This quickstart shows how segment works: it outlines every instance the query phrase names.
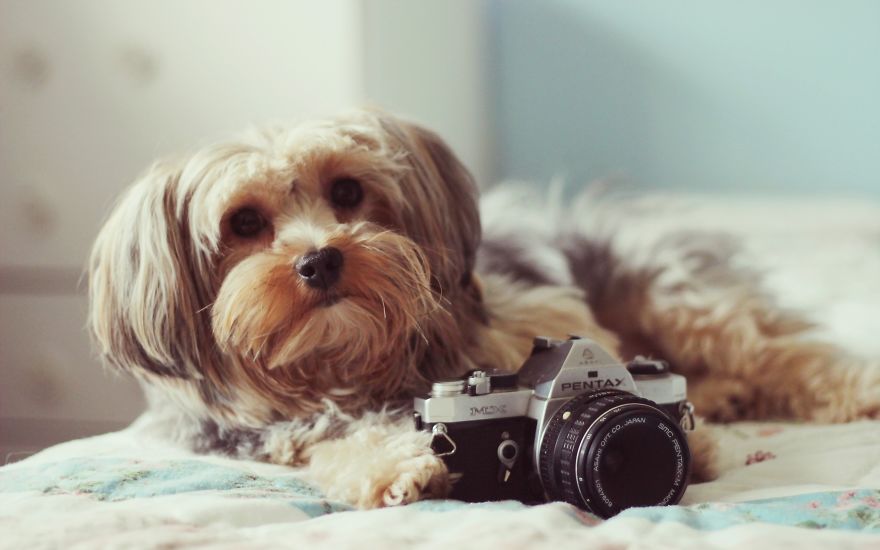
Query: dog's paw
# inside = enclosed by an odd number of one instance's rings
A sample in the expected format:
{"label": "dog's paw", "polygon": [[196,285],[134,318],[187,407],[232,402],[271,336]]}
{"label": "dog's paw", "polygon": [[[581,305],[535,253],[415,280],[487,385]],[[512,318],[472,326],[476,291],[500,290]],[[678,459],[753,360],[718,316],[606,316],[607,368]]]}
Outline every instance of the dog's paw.
{"label": "dog's paw", "polygon": [[724,379],[710,377],[695,384],[689,390],[689,398],[694,403],[697,413],[708,421],[714,423],[726,423],[748,419],[755,416],[755,388],[740,380],[728,378]]}
{"label": "dog's paw", "polygon": [[875,420],[880,419],[880,363],[875,362],[865,365],[860,366],[863,370],[856,385],[856,390],[852,396],[845,396],[850,398],[853,409],[851,420],[866,419],[871,419]]}
{"label": "dog's paw", "polygon": [[702,418],[698,418],[695,430],[687,433],[691,457],[691,483],[698,483],[711,481],[717,478],[719,474],[719,446],[718,441],[714,433],[705,423]]}
{"label": "dog's paw", "polygon": [[880,364],[876,363],[852,364],[840,367],[836,380],[825,387],[821,393],[817,392],[821,397],[819,404],[810,411],[810,420],[826,423],[838,423],[869,419],[880,420]]}
{"label": "dog's paw", "polygon": [[363,509],[368,509],[407,504],[421,499],[446,496],[450,487],[448,471],[442,459],[434,454],[430,447],[431,435],[427,432],[413,430],[411,426],[399,427],[393,425],[367,427],[356,431],[349,437],[321,442],[309,449],[309,475],[322,488],[329,499],[342,501]]}
{"label": "dog's paw", "polygon": [[397,464],[395,475],[386,481],[390,481],[384,489],[381,486],[381,506],[393,506],[406,504],[427,498],[433,498],[445,496],[449,488],[447,468],[441,459],[431,454],[414,457]]}

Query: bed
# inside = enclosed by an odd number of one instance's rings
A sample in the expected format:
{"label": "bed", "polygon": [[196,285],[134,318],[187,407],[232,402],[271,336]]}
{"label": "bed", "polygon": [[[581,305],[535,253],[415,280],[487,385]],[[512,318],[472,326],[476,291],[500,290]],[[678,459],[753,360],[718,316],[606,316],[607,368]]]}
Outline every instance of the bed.
{"label": "bed", "polygon": [[[511,501],[469,504],[448,500],[424,501],[404,507],[358,512],[342,503],[329,501],[298,471],[286,467],[195,454],[165,442],[157,432],[157,423],[148,412],[123,431],[60,444],[22,461],[0,468],[0,548],[58,547],[211,546],[238,548],[397,548],[486,547],[621,548],[635,547],[684,548],[773,547],[880,548],[880,420],[828,426],[778,422],[738,423],[715,428],[721,445],[721,476],[715,481],[691,486],[678,506],[630,509],[607,521],[559,502],[530,507]],[[637,214],[627,228],[633,239],[692,226],[738,234],[745,246],[740,260],[766,272],[766,283],[785,306],[801,309],[816,321],[819,334],[867,357],[880,357],[877,315],[880,310],[880,204],[853,200],[797,200],[652,196],[629,202]]]}

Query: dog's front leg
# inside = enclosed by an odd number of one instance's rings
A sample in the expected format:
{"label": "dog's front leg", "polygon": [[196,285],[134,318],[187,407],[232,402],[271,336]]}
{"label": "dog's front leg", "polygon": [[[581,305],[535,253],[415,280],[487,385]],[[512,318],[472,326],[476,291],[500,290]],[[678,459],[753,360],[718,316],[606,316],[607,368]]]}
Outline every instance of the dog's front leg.
{"label": "dog's front leg", "polygon": [[309,475],[324,491],[328,498],[353,504],[360,508],[372,508],[405,504],[426,498],[445,496],[449,488],[447,466],[430,450],[431,434],[415,430],[411,421],[399,420],[393,422],[376,420],[380,417],[359,420],[347,427],[345,436],[315,443],[304,450]]}

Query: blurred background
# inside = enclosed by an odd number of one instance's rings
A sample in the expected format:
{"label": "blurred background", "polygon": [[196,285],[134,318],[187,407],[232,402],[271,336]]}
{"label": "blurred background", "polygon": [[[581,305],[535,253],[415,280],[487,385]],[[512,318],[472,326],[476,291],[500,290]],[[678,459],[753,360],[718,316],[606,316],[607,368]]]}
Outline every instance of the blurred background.
{"label": "blurred background", "polygon": [[242,0],[0,0],[0,463],[23,456],[53,442],[122,427],[140,412],[144,403],[134,383],[103,371],[92,357],[84,327],[86,307],[82,270],[89,247],[113,199],[151,160],[222,138],[250,125],[326,115],[361,104],[376,104],[429,125],[445,137],[486,188],[503,179],[528,180],[539,186],[559,177],[573,187],[600,178],[638,189],[785,196],[880,197],[880,62],[880,3],[872,0],[718,0],[687,0],[611,2],[574,0],[407,0],[246,1]]}

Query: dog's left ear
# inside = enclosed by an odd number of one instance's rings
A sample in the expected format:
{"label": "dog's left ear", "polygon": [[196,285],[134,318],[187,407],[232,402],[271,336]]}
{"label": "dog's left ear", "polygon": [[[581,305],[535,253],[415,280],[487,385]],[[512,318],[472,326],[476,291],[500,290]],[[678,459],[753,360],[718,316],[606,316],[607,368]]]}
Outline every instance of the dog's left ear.
{"label": "dog's left ear", "polygon": [[443,292],[470,285],[476,252],[482,236],[478,208],[478,189],[473,177],[447,144],[435,133],[423,127],[382,114],[379,119],[384,130],[401,142],[407,153],[406,161],[412,169],[401,185],[409,200],[401,216],[407,235],[418,243],[429,257],[433,275]]}

